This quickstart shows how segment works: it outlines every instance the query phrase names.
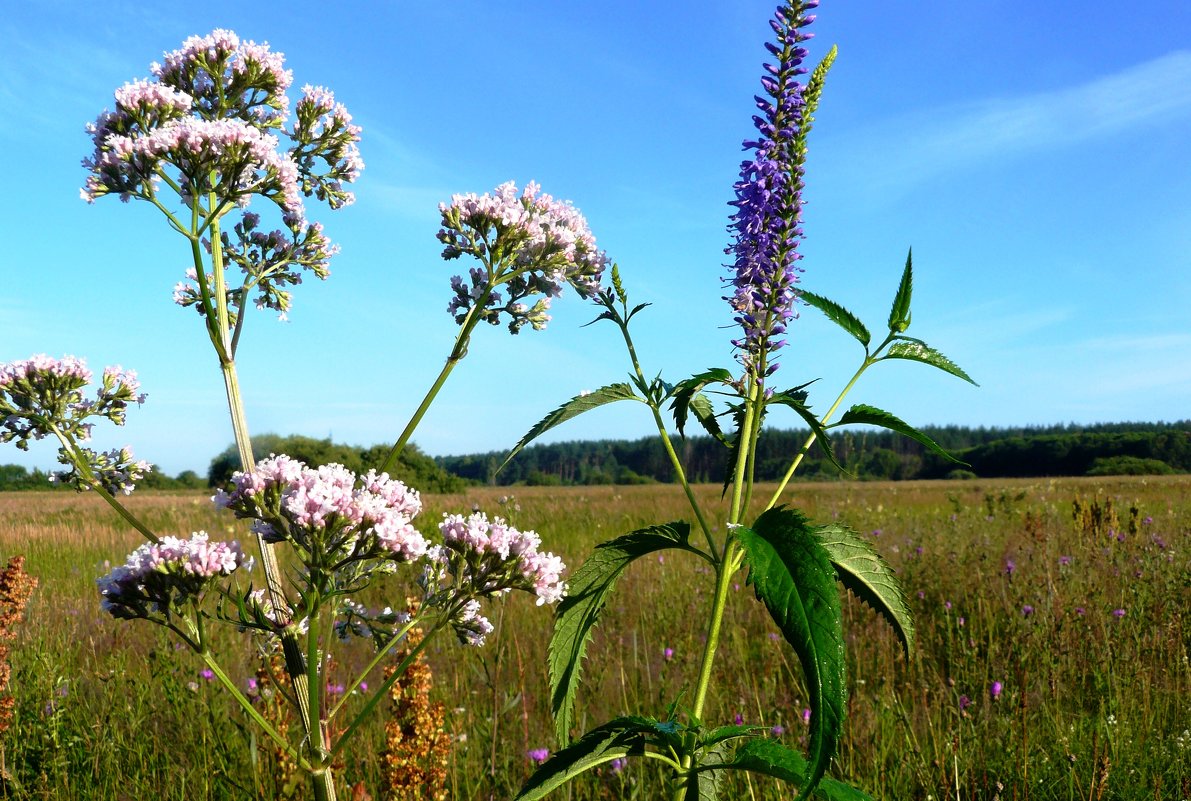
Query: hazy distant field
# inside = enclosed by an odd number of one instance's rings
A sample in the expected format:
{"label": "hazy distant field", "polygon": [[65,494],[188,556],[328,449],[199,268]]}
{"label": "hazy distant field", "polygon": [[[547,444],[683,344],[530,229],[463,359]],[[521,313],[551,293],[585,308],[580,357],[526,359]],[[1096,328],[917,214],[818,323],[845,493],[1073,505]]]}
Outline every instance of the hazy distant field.
{"label": "hazy distant field", "polygon": [[[838,519],[869,535],[899,572],[917,617],[921,653],[906,665],[890,632],[858,603],[846,607],[851,697],[845,742],[834,772],[882,799],[1191,799],[1191,477],[1140,479],[928,482],[796,485],[789,500],[819,521]],[[250,728],[214,686],[199,676],[200,665],[148,624],[117,622],[100,612],[93,580],[140,542],[97,498],[60,493],[0,493],[0,558],[23,552],[40,585],[12,653],[17,716],[5,739],[3,766],[12,777],[0,797],[50,799],[234,799],[278,796],[268,758],[248,759]],[[527,749],[553,747],[543,656],[550,626],[549,612],[517,599],[492,615],[499,631],[479,652],[441,639],[432,653],[437,695],[445,702],[453,735],[452,799],[511,798],[529,771]],[[694,678],[710,582],[695,562],[668,556],[635,566],[622,581],[589,653],[578,723],[583,729],[621,712],[660,714]],[[552,489],[510,489],[472,491],[463,496],[427,496],[426,531],[443,512],[480,507],[540,532],[547,545],[576,568],[595,543],[636,527],[685,517],[682,495],[671,486]],[[788,743],[800,741],[804,703],[797,661],[773,630],[742,578],[707,717],[782,726]],[[158,532],[244,537],[240,528],[199,494],[133,496],[129,502]],[[655,798],[646,770],[633,763],[622,772],[593,775],[559,798]],[[341,773],[347,785],[363,782],[378,801],[379,719],[371,742],[362,742]],[[227,632],[233,675],[245,681],[256,667],[245,637]],[[790,796],[756,779],[730,797],[770,799]],[[388,601],[398,606],[406,592],[395,585]],[[1076,499],[1084,506],[1081,520],[1072,515]]]}

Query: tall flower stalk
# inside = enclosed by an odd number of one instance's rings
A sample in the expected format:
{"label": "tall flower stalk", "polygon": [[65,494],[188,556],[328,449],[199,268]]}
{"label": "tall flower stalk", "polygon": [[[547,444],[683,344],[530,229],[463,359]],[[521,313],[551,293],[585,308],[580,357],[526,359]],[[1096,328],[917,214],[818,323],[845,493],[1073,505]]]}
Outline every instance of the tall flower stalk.
{"label": "tall flower stalk", "polygon": [[[926,362],[970,381],[959,368],[925,343],[907,336],[912,281],[908,260],[889,318],[889,336],[873,350],[867,328],[841,305],[800,289],[803,192],[808,136],[825,80],[837,52],[832,48],[803,83],[814,0],[785,0],[768,23],[773,34],[756,104],[755,135],[743,143],[748,154],[733,189],[728,302],[740,331],[731,341],[738,369],[713,368],[676,383],[647,378],[628,326],[649,304],[630,305],[618,267],[613,269],[613,286],[594,296],[602,318],[619,327],[633,368],[632,379],[577,396],[546,416],[513,448],[513,454],[547,430],[579,414],[618,400],[636,400],[648,405],[707,548],[692,543],[692,523],[672,521],[629,532],[603,544],[571,577],[571,595],[559,605],[549,656],[556,732],[564,747],[544,762],[518,795],[519,801],[541,798],[586,769],[637,755],[667,765],[672,801],[715,799],[725,771],[755,771],[796,785],[801,799],[823,789],[828,797],[867,797],[826,776],[841,736],[846,699],[844,641],[837,579],[884,615],[910,650],[915,634],[902,593],[890,570],[863,537],[838,523],[816,525],[796,509],[778,505],[786,484],[816,439],[833,460],[827,429],[841,423],[879,424],[908,435],[943,453],[933,442],[892,415],[864,404],[851,407],[834,424],[827,423],[867,368],[890,357]],[[591,634],[622,572],[636,559],[666,550],[684,551],[708,563],[712,582],[702,657],[692,682],[661,715],[616,717],[572,741],[575,699]],[[747,566],[749,583],[802,664],[810,709],[806,756],[784,745],[769,728],[741,722],[719,727],[704,719],[718,647],[727,618],[730,590]],[[864,362],[824,416],[815,416],[808,404],[808,383],[783,390],[772,385],[798,298],[823,312],[865,346]],[[757,445],[767,416],[781,408],[795,411],[812,432],[771,501],[756,517],[752,502]],[[679,435],[694,421],[724,446],[726,514],[720,518],[700,507],[662,416],[667,404]]]}

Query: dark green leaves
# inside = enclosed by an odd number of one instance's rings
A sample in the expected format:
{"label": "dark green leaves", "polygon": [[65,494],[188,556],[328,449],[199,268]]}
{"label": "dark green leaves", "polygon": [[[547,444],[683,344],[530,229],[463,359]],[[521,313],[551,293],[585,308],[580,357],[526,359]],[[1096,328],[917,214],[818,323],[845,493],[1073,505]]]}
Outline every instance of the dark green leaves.
{"label": "dark green leaves", "polygon": [[830,319],[854,337],[867,349],[871,340],[871,336],[866,326],[853,314],[842,306],[826,298],[810,292],[800,291],[799,298],[811,306],[820,310]]}
{"label": "dark green leaves", "polygon": [[920,340],[902,339],[890,345],[883,358],[896,358],[921,362],[935,367],[958,377],[974,385],[979,386],[965,371],[941,353]]}
{"label": "dark green leaves", "polygon": [[890,332],[898,334],[902,333],[909,327],[911,320],[910,308],[912,292],[912,249],[908,254],[898,290],[891,308],[888,324]]}
{"label": "dark green leaves", "polygon": [[827,552],[836,570],[837,576],[843,585],[884,617],[894,629],[903,643],[908,658],[913,649],[915,634],[913,623],[901,586],[896,580],[891,569],[876,552],[868,541],[855,531],[836,523],[815,528],[815,534]]}
{"label": "dark green leaves", "polygon": [[[770,776],[801,787],[808,772],[808,763],[802,755],[771,739],[757,739],[746,743],[738,750],[730,767]],[[844,783],[824,777],[815,791],[817,795],[832,801],[873,801],[866,794]],[[800,792],[799,800],[807,795]]]}
{"label": "dark green leaves", "polygon": [[648,721],[640,718],[625,717],[615,719],[590,731],[576,742],[553,755],[540,767],[522,788],[514,801],[532,801],[540,798],[584,772],[600,764],[642,752],[651,728]]}
{"label": "dark green leaves", "polygon": [[809,737],[810,766],[805,775],[804,793],[809,795],[822,777],[836,750],[840,736],[846,700],[844,647],[839,596],[835,583],[835,573],[826,550],[804,517],[795,511],[779,507],[761,514],[751,529],[739,528],[735,533],[744,550],[749,569],[749,580],[785,638],[797,653],[805,674],[812,712]]}
{"label": "dark green leaves", "polygon": [[670,393],[672,398],[671,406],[674,416],[676,426],[680,434],[685,435],[684,429],[689,413],[693,413],[713,437],[722,440],[723,436],[715,419],[710,401],[701,391],[706,385],[713,383],[725,384],[731,382],[732,374],[724,368],[712,368],[676,384]]}
{"label": "dark green leaves", "polygon": [[497,472],[504,468],[525,446],[542,434],[554,427],[582,413],[609,403],[622,400],[642,400],[628,383],[619,383],[606,386],[587,394],[576,396],[548,414],[540,421],[514,446]]}
{"label": "dark green leaves", "polygon": [[880,409],[864,404],[857,404],[851,408],[835,423],[828,428],[852,424],[864,424],[880,426],[907,436],[919,442],[933,452],[946,459],[959,464],[965,464],[951,455],[929,437],[893,415]]}
{"label": "dark green leaves", "polygon": [[580,678],[583,657],[594,626],[620,574],[634,560],[659,550],[677,548],[703,554],[688,543],[690,528],[687,523],[677,522],[635,531],[598,546],[589,558],[568,580],[568,595],[557,608],[554,632],[549,645],[548,659],[550,671],[552,708],[559,742],[568,742],[572,723],[574,698]]}

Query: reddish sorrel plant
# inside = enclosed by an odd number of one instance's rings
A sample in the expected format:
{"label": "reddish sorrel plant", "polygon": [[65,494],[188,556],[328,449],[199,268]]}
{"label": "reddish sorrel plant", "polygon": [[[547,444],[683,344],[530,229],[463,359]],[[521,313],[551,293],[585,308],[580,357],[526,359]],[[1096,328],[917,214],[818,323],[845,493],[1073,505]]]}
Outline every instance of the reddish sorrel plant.
{"label": "reddish sorrel plant", "polygon": [[[338,210],[354,200],[347,188],[363,169],[357,146],[360,130],[328,90],[306,85],[292,109],[287,94],[293,78],[281,55],[223,29],[189,40],[151,68],[153,78],[127,84],[115,93],[115,111],[105,111],[89,129],[94,146],[82,195],[89,202],[107,195],[150,203],[185,241],[193,262],[186,279],[174,288],[174,302],[196,311],[217,357],[242,468],[213,501],[250,525],[257,557],[248,557],[238,543],[212,542],[203,531],[184,537],[155,533],[119,501],[149,467],[124,449],[99,454],[84,447],[96,417],[123,425],[128,405],[145,401],[133,372],[108,367],[93,394],[86,390],[93,377],[81,359],[40,356],[0,366],[0,439],[26,449],[30,439],[56,438],[63,470],[56,478],[97,493],[149,540],[99,582],[103,608],[117,618],[145,620],[164,627],[191,649],[288,761],[309,776],[314,799],[335,799],[333,769],[360,728],[437,634],[451,629],[462,643],[480,647],[492,629],[481,602],[517,589],[536,595],[538,605],[557,602],[564,593],[562,560],[540,549],[540,537],[479,513],[446,516],[428,535],[419,530],[420,494],[388,474],[453,368],[464,358],[477,323],[508,321],[511,332],[546,327],[549,300],[569,284],[583,297],[597,296],[606,259],[577,209],[529,185],[521,192],[510,182],[490,194],[457,196],[441,206],[443,258],[474,257],[470,280],[454,277],[449,309],[461,327],[446,364],[380,469],[358,476],[340,465],[308,466],[281,453],[255,463],[236,368],[236,356],[253,306],[286,315],[304,272],[325,280],[335,248],[305,210],[312,197]],[[279,731],[226,673],[213,649],[209,628],[220,623],[257,635],[262,650],[281,654],[300,731]],[[365,608],[349,598],[399,570],[412,570],[422,591],[414,614]],[[355,679],[328,692],[326,654],[353,634],[373,642],[376,654]],[[396,647],[403,659],[379,680],[366,681]],[[244,575],[259,557],[265,585],[255,589]],[[291,567],[281,572],[277,549],[286,549]],[[263,221],[270,214],[281,222],[273,231]]]}
{"label": "reddish sorrel plant", "polygon": [[[577,396],[544,418],[517,445],[513,453],[544,432],[581,413],[617,400],[638,400],[649,407],[673,469],[690,502],[694,523],[680,520],[633,531],[601,545],[571,579],[569,597],[559,606],[549,653],[553,707],[559,741],[570,742],[574,701],[589,638],[622,572],[636,559],[665,550],[681,550],[707,563],[714,585],[698,679],[660,717],[626,716],[599,725],[545,761],[522,789],[518,799],[539,799],[587,769],[635,756],[668,765],[673,800],[711,801],[725,772],[751,770],[798,786],[800,798],[816,794],[834,799],[867,798],[863,793],[825,776],[840,740],[846,706],[844,637],[837,580],[884,615],[910,651],[915,633],[903,595],[889,568],[862,536],[840,524],[816,525],[795,508],[779,505],[784,488],[816,439],[834,462],[828,429],[847,424],[879,425],[903,433],[946,456],[934,442],[893,415],[868,405],[855,405],[833,420],[842,402],[864,372],[878,362],[896,358],[924,362],[970,381],[960,368],[920,340],[908,336],[913,270],[908,258],[888,319],[888,333],[874,349],[868,328],[844,307],[811,292],[798,291],[803,177],[808,135],[824,81],[835,56],[834,47],[801,84],[813,0],[782,1],[770,23],[776,39],[765,46],[776,62],[765,65],[755,137],[743,143],[748,152],[735,189],[728,299],[739,333],[732,341],[738,367],[711,369],[675,384],[646,377],[629,334],[629,322],[649,304],[631,306],[617,267],[612,269],[612,287],[596,295],[600,316],[619,327],[632,362],[632,379]],[[756,595],[801,661],[810,697],[808,755],[787,748],[766,726],[714,725],[703,717],[730,590],[737,572],[746,567]],[[799,297],[850,333],[864,347],[864,358],[853,377],[822,417],[811,411],[806,383],[788,389],[774,383],[780,353]],[[731,500],[727,520],[710,520],[692,492],[662,415],[668,403],[680,435],[691,417],[726,448],[724,488]],[[812,430],[759,518],[748,520],[758,439],[768,413],[782,407],[794,410]]]}

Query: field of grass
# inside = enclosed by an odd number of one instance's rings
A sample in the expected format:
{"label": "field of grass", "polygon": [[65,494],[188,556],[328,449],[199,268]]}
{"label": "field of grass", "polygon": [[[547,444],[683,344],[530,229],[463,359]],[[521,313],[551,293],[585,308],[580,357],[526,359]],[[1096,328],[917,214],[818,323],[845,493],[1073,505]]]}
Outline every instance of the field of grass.
{"label": "field of grass", "polygon": [[[920,651],[907,664],[891,631],[859,602],[845,604],[850,700],[843,745],[833,772],[880,799],[1191,799],[1191,478],[800,484],[788,499],[816,521],[839,520],[868,535],[900,574],[917,620]],[[0,493],[0,559],[22,552],[39,585],[12,647],[14,721],[3,737],[1,799],[236,799],[286,797],[274,759],[256,744],[250,723],[200,672],[201,663],[145,622],[122,623],[101,612],[94,581],[140,542],[97,498],[59,493]],[[464,648],[445,637],[428,651],[452,741],[449,798],[510,799],[531,770],[529,749],[554,748],[544,656],[551,623],[549,612],[515,597],[490,614],[498,628],[483,650]],[[577,712],[581,731],[622,712],[659,715],[694,682],[712,581],[698,562],[668,555],[635,565],[622,580],[592,643]],[[574,569],[598,542],[638,527],[686,517],[682,495],[671,486],[554,489],[473,490],[462,496],[426,496],[425,530],[446,510],[465,511],[475,505],[539,533]],[[708,720],[772,725],[791,746],[803,741],[805,697],[796,661],[741,576],[719,655]],[[182,534],[203,528],[216,537],[246,536],[237,522],[213,509],[203,494],[134,494],[129,503],[158,532]],[[653,769],[631,761],[625,769],[589,775],[557,796],[572,799],[657,798]],[[378,764],[383,721],[379,718],[339,771],[347,787],[362,784],[377,801],[384,797]],[[250,642],[229,628],[221,641],[231,675],[246,682],[257,666]],[[792,795],[774,782],[740,779],[722,798],[777,799]],[[408,592],[397,578],[386,601],[397,607]],[[712,508],[719,488],[699,488]],[[364,659],[361,649],[343,657],[349,664]]]}

